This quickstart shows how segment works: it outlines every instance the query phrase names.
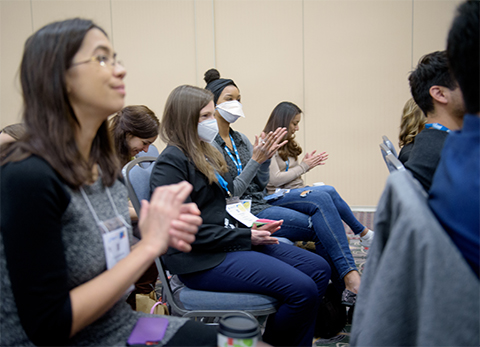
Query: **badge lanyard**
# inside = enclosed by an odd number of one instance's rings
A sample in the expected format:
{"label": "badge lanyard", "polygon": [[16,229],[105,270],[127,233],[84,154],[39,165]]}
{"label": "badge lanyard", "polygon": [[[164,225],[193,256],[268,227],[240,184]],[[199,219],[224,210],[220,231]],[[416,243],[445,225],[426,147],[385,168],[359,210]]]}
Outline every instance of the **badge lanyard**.
{"label": "badge lanyard", "polygon": [[240,175],[242,171],[243,170],[241,161],[238,153],[237,148],[233,139],[231,135],[229,135],[235,155],[236,155],[236,159],[235,159],[230,150],[226,145],[224,147],[227,153],[231,159],[234,163],[237,169],[237,174]]}
{"label": "badge lanyard", "polygon": [[429,123],[424,125],[425,129],[434,129],[447,132],[448,134],[450,131],[450,129],[449,129],[443,125],[438,123]]}
{"label": "badge lanyard", "polygon": [[232,195],[228,189],[228,184],[226,180],[217,172],[215,172],[216,178],[217,176],[218,181],[221,186],[227,193],[229,197],[232,197]]}
{"label": "badge lanyard", "polygon": [[285,162],[286,164],[286,171],[285,169],[286,173],[289,169],[290,159],[289,159]]}
{"label": "badge lanyard", "polygon": [[107,194],[116,216],[102,222],[96,213],[87,195],[82,187],[79,188],[85,201],[102,233],[102,236],[105,254],[107,269],[110,269],[118,263],[122,259],[128,255],[130,251],[130,243],[129,245],[127,227],[131,227],[118,212],[108,187],[106,189]]}

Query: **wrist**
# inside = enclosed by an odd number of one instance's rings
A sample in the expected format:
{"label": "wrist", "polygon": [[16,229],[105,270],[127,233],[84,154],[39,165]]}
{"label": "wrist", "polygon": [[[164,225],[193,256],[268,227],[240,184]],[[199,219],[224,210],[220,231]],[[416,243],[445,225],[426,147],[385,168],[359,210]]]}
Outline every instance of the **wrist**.
{"label": "wrist", "polygon": [[153,260],[167,251],[168,246],[167,242],[164,241],[156,242],[147,241],[146,239],[141,239],[135,246],[135,250],[139,249],[137,250],[143,254],[150,260]]}

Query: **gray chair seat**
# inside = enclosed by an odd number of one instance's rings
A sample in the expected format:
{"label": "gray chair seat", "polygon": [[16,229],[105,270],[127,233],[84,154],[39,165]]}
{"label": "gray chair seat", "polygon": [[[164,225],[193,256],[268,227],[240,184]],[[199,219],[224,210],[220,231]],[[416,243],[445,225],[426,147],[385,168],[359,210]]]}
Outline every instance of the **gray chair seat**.
{"label": "gray chair seat", "polygon": [[245,310],[250,311],[263,310],[267,310],[277,305],[277,300],[271,297],[265,295],[249,293],[240,293],[236,292],[232,293],[222,292],[215,292],[194,290],[187,287],[184,287],[180,292],[180,301],[186,310],[201,310],[207,307],[213,310]]}

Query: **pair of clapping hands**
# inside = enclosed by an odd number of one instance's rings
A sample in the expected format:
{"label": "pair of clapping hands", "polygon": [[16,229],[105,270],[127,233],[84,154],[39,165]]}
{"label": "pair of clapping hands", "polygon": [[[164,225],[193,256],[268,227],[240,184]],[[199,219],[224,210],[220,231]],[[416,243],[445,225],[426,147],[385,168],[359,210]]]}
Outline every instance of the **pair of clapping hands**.
{"label": "pair of clapping hands", "polygon": [[266,135],[263,131],[260,136],[255,135],[255,141],[253,147],[252,159],[261,164],[272,157],[276,152],[280,148],[288,142],[288,140],[282,141],[287,133],[287,129],[278,127],[274,132],[270,132]]}

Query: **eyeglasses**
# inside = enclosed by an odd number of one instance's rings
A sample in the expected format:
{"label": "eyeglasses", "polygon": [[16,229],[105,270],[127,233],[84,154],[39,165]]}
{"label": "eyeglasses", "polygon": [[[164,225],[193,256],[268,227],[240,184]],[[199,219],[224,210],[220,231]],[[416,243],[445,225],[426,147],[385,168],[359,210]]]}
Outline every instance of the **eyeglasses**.
{"label": "eyeglasses", "polygon": [[112,66],[113,67],[118,64],[119,65],[123,67],[124,65],[122,61],[118,60],[116,53],[113,57],[109,57],[105,55],[100,55],[94,56],[87,60],[79,62],[74,63],[71,65],[72,67],[78,65],[88,63],[95,61],[99,63],[102,67],[108,66]]}

